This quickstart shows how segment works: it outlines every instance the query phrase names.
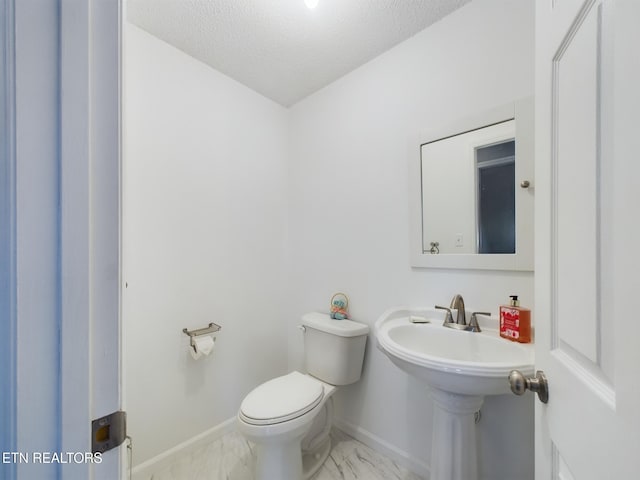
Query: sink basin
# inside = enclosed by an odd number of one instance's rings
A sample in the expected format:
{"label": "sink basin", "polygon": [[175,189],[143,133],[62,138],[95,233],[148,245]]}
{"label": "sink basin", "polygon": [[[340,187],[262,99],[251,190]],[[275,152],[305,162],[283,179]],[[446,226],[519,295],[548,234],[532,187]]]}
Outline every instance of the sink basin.
{"label": "sink basin", "polygon": [[[444,327],[444,312],[433,308],[414,308],[398,307],[386,311],[375,323],[375,332],[378,348],[387,355],[394,364],[409,374],[423,380],[428,384],[434,407],[430,472],[430,480],[478,480],[478,471],[475,420],[486,395],[497,395],[509,393],[510,389],[508,377],[511,370],[516,369],[528,376],[534,373],[534,350],[532,344],[521,344],[500,338],[498,331],[498,319],[489,317],[477,316],[482,332],[473,332]],[[411,315],[428,319],[430,323],[413,323],[410,319]],[[470,320],[471,312],[466,312],[466,318]]]}
{"label": "sink basin", "polygon": [[[497,319],[478,316],[482,332],[471,332],[443,327],[444,314],[434,309],[417,309],[395,308],[384,313],[376,323],[375,329],[378,346],[397,366],[408,373],[425,381],[432,386],[448,392],[469,395],[494,395],[510,393],[508,375],[511,370],[518,369],[526,375],[534,373],[534,353],[532,344],[521,344],[503,339],[499,336],[497,328]],[[421,324],[412,323],[409,318],[413,315],[429,319],[430,323]]]}

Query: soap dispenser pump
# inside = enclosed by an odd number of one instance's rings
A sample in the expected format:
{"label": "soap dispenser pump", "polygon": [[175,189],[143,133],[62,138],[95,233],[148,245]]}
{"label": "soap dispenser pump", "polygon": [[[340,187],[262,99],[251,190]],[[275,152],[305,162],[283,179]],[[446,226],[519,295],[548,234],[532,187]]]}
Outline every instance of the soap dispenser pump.
{"label": "soap dispenser pump", "polygon": [[521,307],[517,295],[510,295],[511,299],[509,305],[503,305],[499,307],[500,323],[500,336],[504,338],[522,343],[527,343],[531,342],[531,310]]}

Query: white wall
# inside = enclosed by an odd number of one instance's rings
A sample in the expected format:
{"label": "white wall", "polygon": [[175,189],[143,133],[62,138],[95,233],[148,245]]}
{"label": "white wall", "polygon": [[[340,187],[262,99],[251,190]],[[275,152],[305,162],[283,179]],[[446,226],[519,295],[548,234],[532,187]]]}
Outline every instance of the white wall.
{"label": "white wall", "polygon": [[[285,372],[287,357],[286,319],[288,308],[282,303],[286,265],[286,208],[287,110],[133,26],[125,24],[125,156],[123,176],[123,282],[127,282],[123,297],[125,399],[130,433],[134,442],[134,461],[136,465],[234,416],[243,396],[261,382]],[[223,326],[213,356],[195,361],[187,353],[188,340],[181,329],[205,327],[211,320]]]}
{"label": "white wall", "polygon": [[[413,135],[533,93],[534,2],[477,0],[291,108],[290,193],[289,197],[291,258],[289,292],[295,317],[312,310],[327,310],[331,293],[342,290],[350,296],[352,317],[372,326],[380,314],[390,306],[447,304],[455,293],[462,293],[468,307],[495,312],[510,294],[520,294],[523,306],[533,306],[533,275],[529,273],[411,269],[409,265],[407,142]],[[397,369],[378,349],[370,336],[362,381],[337,392],[337,416],[403,451],[426,465],[429,461],[432,405],[425,386]],[[529,479],[533,477],[533,434],[533,419],[533,408],[530,399],[505,396],[487,399],[479,426],[480,462],[483,478]],[[302,348],[294,317],[289,323],[289,368],[301,368]]]}

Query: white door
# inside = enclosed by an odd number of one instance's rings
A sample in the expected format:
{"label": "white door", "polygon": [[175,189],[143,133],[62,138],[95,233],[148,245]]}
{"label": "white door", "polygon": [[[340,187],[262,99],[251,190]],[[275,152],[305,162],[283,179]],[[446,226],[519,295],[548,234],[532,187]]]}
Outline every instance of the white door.
{"label": "white door", "polygon": [[637,451],[640,439],[640,337],[635,326],[639,320],[635,303],[640,297],[640,194],[640,132],[638,90],[640,86],[640,2],[636,0],[548,0],[536,2],[536,253],[535,273],[536,355],[537,368],[545,372],[549,386],[549,404],[536,403],[536,479],[591,480],[640,478]]}

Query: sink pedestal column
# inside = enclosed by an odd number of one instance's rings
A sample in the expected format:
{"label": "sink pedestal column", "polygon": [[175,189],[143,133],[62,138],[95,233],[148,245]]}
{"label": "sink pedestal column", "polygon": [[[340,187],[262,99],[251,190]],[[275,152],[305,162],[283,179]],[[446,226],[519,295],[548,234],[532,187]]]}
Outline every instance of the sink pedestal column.
{"label": "sink pedestal column", "polygon": [[431,473],[430,480],[478,480],[478,467],[476,450],[476,438],[475,413],[479,410],[484,400],[484,396],[477,396],[456,394],[437,389],[430,386],[429,390],[434,403],[431,466]]}

